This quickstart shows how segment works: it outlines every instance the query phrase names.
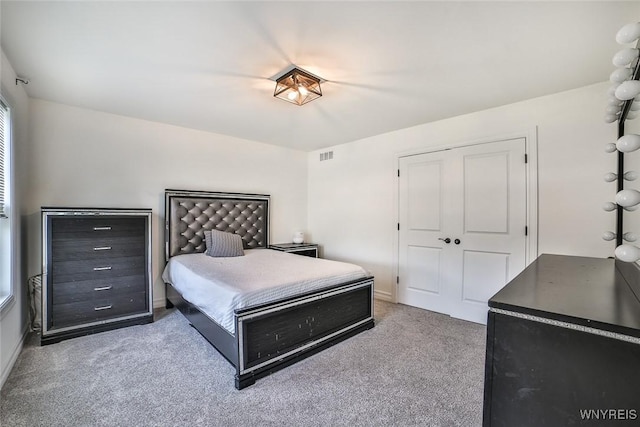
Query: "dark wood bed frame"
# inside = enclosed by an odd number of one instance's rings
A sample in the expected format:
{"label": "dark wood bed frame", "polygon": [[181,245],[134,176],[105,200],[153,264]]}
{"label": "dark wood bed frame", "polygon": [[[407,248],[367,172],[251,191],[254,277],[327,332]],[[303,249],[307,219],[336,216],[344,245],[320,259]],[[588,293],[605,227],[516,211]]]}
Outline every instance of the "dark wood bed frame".
{"label": "dark wood bed frame", "polygon": [[[235,311],[235,335],[229,332],[192,304],[184,299],[171,284],[166,284],[167,307],[176,306],[195,329],[213,345],[236,369],[235,385],[238,390],[251,385],[258,379],[281,369],[374,326],[373,311],[373,277],[368,277],[296,296],[246,308]],[[266,195],[176,190],[165,190],[165,252],[166,260],[175,255],[205,251],[204,230],[217,229],[236,233],[242,236],[245,248],[269,248],[269,206],[270,196]]]}

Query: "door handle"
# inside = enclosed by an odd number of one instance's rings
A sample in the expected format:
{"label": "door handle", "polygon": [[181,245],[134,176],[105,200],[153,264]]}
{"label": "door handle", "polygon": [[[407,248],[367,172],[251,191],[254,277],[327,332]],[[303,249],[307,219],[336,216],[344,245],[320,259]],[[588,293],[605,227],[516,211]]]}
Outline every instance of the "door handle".
{"label": "door handle", "polygon": [[454,242],[457,246],[459,244],[461,243],[460,239],[455,239]]}
{"label": "door handle", "polygon": [[437,239],[443,241],[447,244],[449,244],[451,241],[451,239],[447,237],[448,238],[439,238]]}

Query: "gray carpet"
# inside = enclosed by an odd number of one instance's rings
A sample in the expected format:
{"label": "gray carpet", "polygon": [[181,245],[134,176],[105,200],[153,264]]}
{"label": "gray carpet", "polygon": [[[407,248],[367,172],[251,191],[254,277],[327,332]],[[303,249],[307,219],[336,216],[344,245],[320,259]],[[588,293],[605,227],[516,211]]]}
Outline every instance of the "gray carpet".
{"label": "gray carpet", "polygon": [[162,311],[153,324],[126,328],[69,340],[42,348],[34,338],[26,345],[1,392],[0,421],[2,426],[177,426],[187,425],[224,426],[280,425],[305,426],[476,426],[481,424],[482,411],[485,327],[402,305],[376,302],[376,327],[263,379],[240,392],[233,387],[234,368],[199,335],[178,311]]}

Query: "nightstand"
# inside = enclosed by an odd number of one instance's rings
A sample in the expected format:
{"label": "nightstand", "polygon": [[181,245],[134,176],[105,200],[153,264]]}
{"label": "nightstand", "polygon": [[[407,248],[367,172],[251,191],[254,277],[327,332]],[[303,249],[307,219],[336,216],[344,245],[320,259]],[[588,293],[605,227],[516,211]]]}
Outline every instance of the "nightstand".
{"label": "nightstand", "polygon": [[318,256],[318,244],[308,243],[302,243],[298,244],[294,243],[279,243],[277,244],[273,244],[268,247],[271,249],[291,253],[299,255],[317,258]]}

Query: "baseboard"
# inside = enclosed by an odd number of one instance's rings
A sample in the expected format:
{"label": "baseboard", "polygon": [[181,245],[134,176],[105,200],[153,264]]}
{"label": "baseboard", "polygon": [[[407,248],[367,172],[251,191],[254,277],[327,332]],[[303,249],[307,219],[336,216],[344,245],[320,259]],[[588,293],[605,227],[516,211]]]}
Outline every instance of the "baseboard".
{"label": "baseboard", "polygon": [[374,290],[374,298],[377,299],[390,302],[395,302],[390,292]]}
{"label": "baseboard", "polygon": [[154,299],[153,304],[153,308],[156,309],[161,308],[165,308],[166,306],[166,299],[164,298],[162,299]]}
{"label": "baseboard", "polygon": [[22,350],[29,331],[28,323],[24,328],[21,339],[18,342],[12,353],[7,365],[0,375],[0,390],[2,389],[16,362],[18,357]]}

